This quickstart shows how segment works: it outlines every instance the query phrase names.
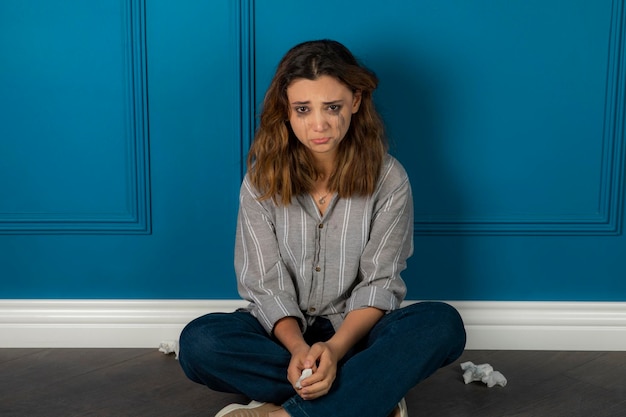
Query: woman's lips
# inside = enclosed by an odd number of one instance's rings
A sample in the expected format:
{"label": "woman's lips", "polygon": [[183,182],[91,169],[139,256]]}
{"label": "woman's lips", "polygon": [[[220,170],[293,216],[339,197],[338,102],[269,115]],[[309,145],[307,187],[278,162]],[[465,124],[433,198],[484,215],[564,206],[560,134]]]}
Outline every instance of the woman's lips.
{"label": "woman's lips", "polygon": [[328,143],[330,140],[329,136],[324,138],[312,139],[311,142],[317,145],[322,145]]}

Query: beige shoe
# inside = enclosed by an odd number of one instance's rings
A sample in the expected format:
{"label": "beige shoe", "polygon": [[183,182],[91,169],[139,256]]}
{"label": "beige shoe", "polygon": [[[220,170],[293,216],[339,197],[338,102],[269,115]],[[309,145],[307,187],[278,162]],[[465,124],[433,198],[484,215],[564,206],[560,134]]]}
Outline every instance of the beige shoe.
{"label": "beige shoe", "polygon": [[408,417],[408,411],[405,400],[403,397],[402,399],[398,405],[398,406],[400,410],[400,417]]}
{"label": "beige shoe", "polygon": [[225,407],[217,413],[215,417],[268,417],[269,413],[281,409],[281,407],[274,404],[251,401],[248,405],[238,404],[232,404]]}
{"label": "beige shoe", "polygon": [[402,398],[402,399],[394,410],[390,415],[389,417],[408,417],[408,413],[406,403],[404,398]]}

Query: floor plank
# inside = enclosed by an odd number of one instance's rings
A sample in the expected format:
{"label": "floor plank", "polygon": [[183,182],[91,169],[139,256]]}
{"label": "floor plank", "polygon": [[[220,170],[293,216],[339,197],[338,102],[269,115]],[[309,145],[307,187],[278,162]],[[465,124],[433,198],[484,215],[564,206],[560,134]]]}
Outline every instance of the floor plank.
{"label": "floor plank", "polygon": [[[0,349],[0,417],[110,417],[213,416],[224,406],[232,402],[246,402],[244,397],[217,393],[187,380],[173,355],[164,355],[155,349]],[[626,352],[549,352],[527,351],[466,351],[457,362],[439,371],[410,391],[406,397],[410,416],[451,417],[479,416],[484,417],[615,417],[626,415],[626,385],[622,376],[626,374]],[[464,385],[460,363],[470,360],[476,364],[489,363],[509,380],[506,387],[497,386],[489,388],[480,381]]]}

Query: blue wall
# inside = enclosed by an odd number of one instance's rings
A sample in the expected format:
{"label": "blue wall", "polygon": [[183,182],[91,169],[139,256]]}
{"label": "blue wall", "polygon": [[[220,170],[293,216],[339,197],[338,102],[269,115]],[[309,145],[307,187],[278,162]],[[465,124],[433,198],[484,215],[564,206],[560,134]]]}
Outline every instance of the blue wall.
{"label": "blue wall", "polygon": [[405,275],[411,299],[508,300],[626,300],[626,239],[623,234],[626,85],[626,17],[623,1],[468,1],[456,0],[317,2],[315,8],[295,2],[239,0],[201,1],[130,0],[113,2],[50,0],[5,0],[0,3],[0,298],[237,298],[232,259],[238,188],[256,111],[278,61],[287,48],[302,40],[327,37],[342,41],[381,77],[377,103],[388,125],[393,152],[406,166],[414,187],[416,252]]}

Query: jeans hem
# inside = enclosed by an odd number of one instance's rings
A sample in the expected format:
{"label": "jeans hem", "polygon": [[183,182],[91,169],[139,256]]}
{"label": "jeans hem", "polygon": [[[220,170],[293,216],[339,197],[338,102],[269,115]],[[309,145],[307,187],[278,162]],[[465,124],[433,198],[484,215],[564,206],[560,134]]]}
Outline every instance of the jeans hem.
{"label": "jeans hem", "polygon": [[300,407],[299,398],[293,397],[285,402],[282,406],[285,411],[292,417],[310,417],[308,413]]}

